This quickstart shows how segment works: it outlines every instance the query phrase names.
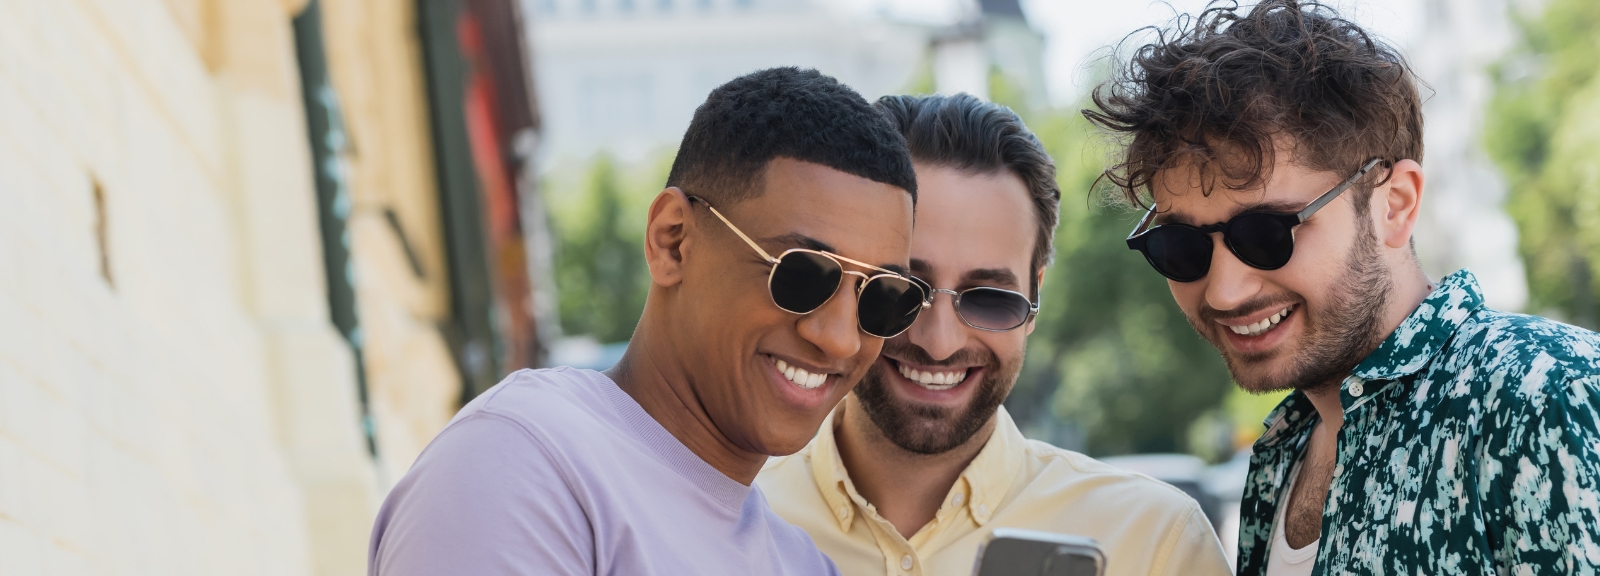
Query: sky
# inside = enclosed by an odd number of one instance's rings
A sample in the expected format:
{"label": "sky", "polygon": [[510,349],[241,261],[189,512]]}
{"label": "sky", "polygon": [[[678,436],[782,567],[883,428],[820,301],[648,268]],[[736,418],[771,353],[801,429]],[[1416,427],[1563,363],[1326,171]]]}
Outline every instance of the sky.
{"label": "sky", "polygon": [[[1196,14],[1207,4],[1205,0],[1021,0],[1032,26],[1045,35],[1048,43],[1045,64],[1052,100],[1059,105],[1069,105],[1083,96],[1091,86],[1092,61],[1107,55],[1107,48],[1138,28],[1169,23],[1177,13]],[[1419,31],[1423,0],[1334,0],[1327,2],[1347,17],[1401,48]],[[955,21],[974,7],[976,0],[877,0],[878,9],[908,20],[934,23]]]}

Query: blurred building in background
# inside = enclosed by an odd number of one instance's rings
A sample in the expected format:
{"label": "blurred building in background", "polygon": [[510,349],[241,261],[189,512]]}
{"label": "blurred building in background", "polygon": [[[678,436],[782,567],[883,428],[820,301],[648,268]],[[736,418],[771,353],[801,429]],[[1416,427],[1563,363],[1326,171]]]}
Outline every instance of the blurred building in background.
{"label": "blurred building in background", "polygon": [[117,2],[2,0],[0,15],[0,574],[361,574],[373,514],[385,491],[461,404],[508,371],[538,362],[541,217],[529,172],[539,130],[516,4],[511,0],[136,0]]}
{"label": "blurred building in background", "polygon": [[[604,150],[627,162],[678,143],[695,109],[715,87],[745,73],[773,66],[812,67],[835,77],[871,100],[886,94],[903,93],[937,77],[939,92],[967,91],[987,97],[991,69],[1002,70],[1039,105],[1048,101],[1040,64],[1044,38],[1028,26],[1017,0],[985,0],[954,24],[907,21],[882,11],[866,11],[846,0],[521,0],[531,17],[546,129],[551,165],[585,160]],[[936,86],[926,83],[919,91],[932,92]]]}
{"label": "blurred building in background", "polygon": [[1518,228],[1505,208],[1508,184],[1483,148],[1486,106],[1494,93],[1490,69],[1515,44],[1516,31],[1510,17],[1513,3],[1507,0],[1410,0],[1389,5],[1415,14],[1414,28],[1398,45],[1426,86],[1420,89],[1424,100],[1426,197],[1415,234],[1418,254],[1429,277],[1440,278],[1462,268],[1471,268],[1483,286],[1488,306],[1503,310],[1523,311],[1528,302],[1528,283],[1518,246]]}

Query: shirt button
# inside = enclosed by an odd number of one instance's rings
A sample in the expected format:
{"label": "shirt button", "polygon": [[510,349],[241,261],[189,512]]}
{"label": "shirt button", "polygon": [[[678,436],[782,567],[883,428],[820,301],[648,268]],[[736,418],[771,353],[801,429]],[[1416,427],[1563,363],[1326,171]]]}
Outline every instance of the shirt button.
{"label": "shirt button", "polygon": [[952,504],[955,506],[961,506],[964,501],[964,495],[960,494],[956,494],[952,499]]}
{"label": "shirt button", "polygon": [[1354,397],[1360,397],[1364,392],[1364,388],[1362,382],[1358,380],[1352,383],[1351,384],[1348,389],[1349,393]]}
{"label": "shirt button", "polygon": [[977,509],[979,515],[986,516],[988,513],[987,506],[982,504],[978,504]]}
{"label": "shirt button", "polygon": [[838,514],[841,519],[848,516],[848,506],[841,505],[838,510]]}
{"label": "shirt button", "polygon": [[905,555],[901,558],[900,565],[903,570],[910,570],[914,563],[913,557],[909,555]]}

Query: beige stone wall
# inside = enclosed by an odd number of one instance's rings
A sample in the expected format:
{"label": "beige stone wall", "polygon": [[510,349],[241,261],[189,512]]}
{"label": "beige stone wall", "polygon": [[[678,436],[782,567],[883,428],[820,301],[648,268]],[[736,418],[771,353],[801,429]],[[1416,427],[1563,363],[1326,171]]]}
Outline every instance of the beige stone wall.
{"label": "beige stone wall", "polygon": [[[449,314],[447,272],[424,92],[424,76],[413,1],[322,0],[322,7],[330,68],[351,141],[351,152],[346,159],[354,205],[350,222],[357,273],[357,297],[364,334],[369,395],[380,449],[382,476],[389,481],[397,480],[456,410],[461,392],[459,376],[440,328]],[[401,234],[413,250],[418,266],[414,271],[405,254]],[[394,213],[393,225],[385,212]]]}
{"label": "beige stone wall", "polygon": [[[370,522],[386,483],[397,477],[453,411],[459,384],[437,327],[447,302],[411,5],[407,0],[326,0],[330,61],[357,146],[349,159],[358,206],[351,222],[381,464],[375,466],[360,431],[352,355],[329,323],[313,188],[290,21],[298,0],[0,0],[0,574],[362,574]],[[404,256],[385,211],[393,210],[426,272],[417,276]]]}

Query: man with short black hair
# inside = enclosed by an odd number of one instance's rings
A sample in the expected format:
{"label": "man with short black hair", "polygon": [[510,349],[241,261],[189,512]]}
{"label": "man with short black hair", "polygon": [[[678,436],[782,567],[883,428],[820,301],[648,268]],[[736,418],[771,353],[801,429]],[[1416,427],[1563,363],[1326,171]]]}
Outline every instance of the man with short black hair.
{"label": "man with short black hair", "polygon": [[649,209],[644,249],[652,283],[644,312],[621,363],[604,373],[564,368],[519,371],[465,406],[390,493],[376,521],[369,556],[372,575],[439,574],[813,575],[838,573],[802,531],[778,519],[752,481],[769,456],[791,454],[805,445],[829,411],[867,371],[884,341],[913,322],[927,298],[919,283],[905,275],[917,182],[902,137],[854,91],[814,71],[780,67],[746,75],[715,89],[693,117],[666,184]]}
{"label": "man with short black hair", "polygon": [[890,96],[876,103],[905,134],[917,172],[919,200],[911,246],[911,271],[935,289],[933,303],[905,333],[884,343],[882,356],[802,452],[773,461],[758,479],[781,516],[805,529],[846,574],[965,576],[971,574],[977,551],[995,527],[1025,528],[1093,537],[1106,549],[1110,576],[1226,576],[1230,572],[1216,536],[1197,503],[1175,487],[1024,437],[1001,405],[1016,381],[1037,307],[1043,272],[1050,260],[1060,194],[1053,163],[1039,141],[1010,109],[963,94],[955,96]]}
{"label": "man with short black hair", "polygon": [[1399,54],[1326,6],[1292,0],[1266,0],[1248,9],[1221,2],[1139,47],[1113,80],[1096,91],[1090,119],[1128,143],[1118,164],[1104,174],[1129,201],[1149,207],[1127,241],[1161,274],[1195,330],[1219,350],[1239,387],[1251,392],[1292,391],[1266,419],[1267,431],[1255,445],[1241,509],[1239,573],[1243,576],[1422,574],[1600,574],[1600,334],[1549,320],[1487,309],[1474,275],[1464,269],[1433,283],[1421,270],[1411,240],[1424,193],[1422,113],[1414,76]]}

